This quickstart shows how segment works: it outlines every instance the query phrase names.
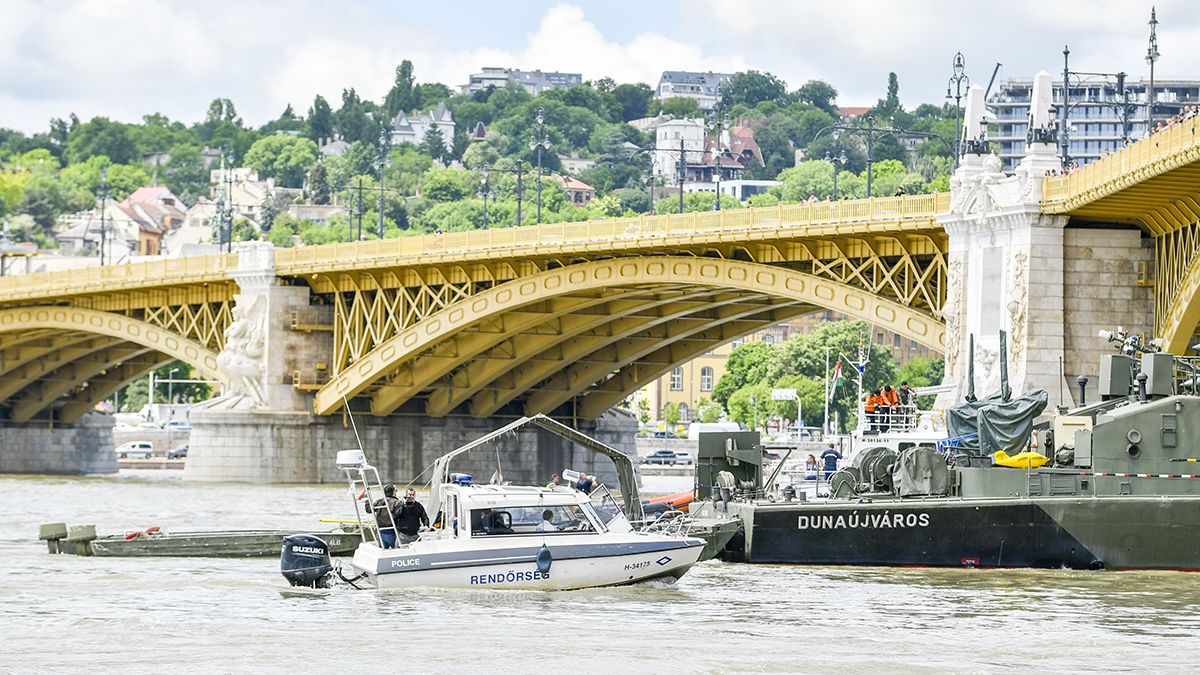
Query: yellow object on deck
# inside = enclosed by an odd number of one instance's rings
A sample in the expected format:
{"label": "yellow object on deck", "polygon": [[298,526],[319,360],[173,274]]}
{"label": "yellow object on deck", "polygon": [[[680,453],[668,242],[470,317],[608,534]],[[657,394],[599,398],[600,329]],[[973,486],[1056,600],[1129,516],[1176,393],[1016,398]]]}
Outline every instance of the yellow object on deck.
{"label": "yellow object on deck", "polygon": [[1015,455],[1010,456],[1003,450],[994,452],[993,458],[994,462],[997,466],[1001,466],[1013,468],[1037,468],[1049,461],[1048,457],[1037,452],[1029,451],[1025,451]]}

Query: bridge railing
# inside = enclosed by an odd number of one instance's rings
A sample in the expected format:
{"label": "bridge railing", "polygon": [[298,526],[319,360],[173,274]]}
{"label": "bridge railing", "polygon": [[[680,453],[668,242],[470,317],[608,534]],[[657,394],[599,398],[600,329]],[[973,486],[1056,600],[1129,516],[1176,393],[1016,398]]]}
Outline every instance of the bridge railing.
{"label": "bridge railing", "polygon": [[1159,160],[1169,157],[1200,145],[1200,116],[1195,116],[1190,119],[1179,122],[1132,144],[1109,156],[1088,164],[1068,175],[1046,178],[1044,186],[1044,202],[1063,201],[1102,185],[1111,184],[1134,171],[1148,166]]}
{"label": "bridge railing", "polygon": [[149,280],[154,286],[169,286],[174,281],[189,283],[209,277],[224,279],[237,264],[237,253],[173,258],[158,258],[112,265],[0,277],[0,301],[21,299],[33,296],[68,295],[95,291],[116,290],[131,286],[145,286]]}
{"label": "bridge railing", "polygon": [[949,210],[950,193],[794,204],[769,207],[604,219],[468,231],[282,249],[276,251],[276,267],[285,274],[288,267],[355,261],[372,258],[416,257],[424,255],[573,244],[604,243],[619,241],[644,241],[650,244],[659,239],[728,232],[733,233],[858,223],[884,222],[932,218]]}

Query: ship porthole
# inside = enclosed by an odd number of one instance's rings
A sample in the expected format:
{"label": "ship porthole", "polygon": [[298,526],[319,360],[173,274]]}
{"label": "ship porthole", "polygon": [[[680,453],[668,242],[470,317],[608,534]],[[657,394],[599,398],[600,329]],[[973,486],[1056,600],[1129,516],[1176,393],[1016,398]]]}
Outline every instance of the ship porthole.
{"label": "ship porthole", "polygon": [[1135,458],[1140,455],[1140,447],[1136,444],[1131,443],[1127,447],[1127,452],[1129,456]]}

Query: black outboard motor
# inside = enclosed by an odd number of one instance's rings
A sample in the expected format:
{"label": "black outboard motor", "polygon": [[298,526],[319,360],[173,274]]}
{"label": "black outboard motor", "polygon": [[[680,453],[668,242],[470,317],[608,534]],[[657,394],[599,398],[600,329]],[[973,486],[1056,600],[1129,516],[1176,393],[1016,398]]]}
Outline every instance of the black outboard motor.
{"label": "black outboard motor", "polygon": [[280,565],[281,572],[291,585],[315,588],[327,588],[333,568],[327,543],[318,537],[304,534],[285,536],[282,547]]}

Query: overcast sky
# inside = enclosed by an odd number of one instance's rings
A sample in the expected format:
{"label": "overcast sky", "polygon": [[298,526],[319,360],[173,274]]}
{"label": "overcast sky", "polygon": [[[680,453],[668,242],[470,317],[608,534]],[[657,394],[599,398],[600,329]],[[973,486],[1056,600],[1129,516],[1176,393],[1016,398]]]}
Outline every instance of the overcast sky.
{"label": "overcast sky", "polygon": [[[277,116],[289,102],[303,115],[318,92],[336,105],[343,87],[355,87],[362,96],[380,100],[392,82],[396,65],[406,57],[414,63],[417,81],[439,81],[455,87],[484,65],[579,72],[587,79],[605,77],[654,85],[663,69],[736,71],[749,68],[771,71],[794,87],[812,78],[834,83],[841,105],[871,104],[883,94],[890,69],[898,73],[901,99],[906,106],[943,100],[954,52],[963,51],[972,83],[986,85],[996,61],[1003,63],[999,77],[1028,77],[1039,70],[1061,71],[1063,45],[1071,45],[1072,69],[1147,75],[1145,58],[1151,2],[1136,0],[1005,0],[1001,2],[848,0],[809,2],[778,0],[539,0],[509,1],[443,0],[439,2],[277,0],[5,0],[0,5],[0,126],[31,132],[44,130],[50,117],[103,115],[129,122],[156,111],[189,123],[199,120],[213,97],[230,97],[248,123],[257,125]],[[1157,0],[1160,53],[1155,77],[1200,77],[1200,1]]]}

